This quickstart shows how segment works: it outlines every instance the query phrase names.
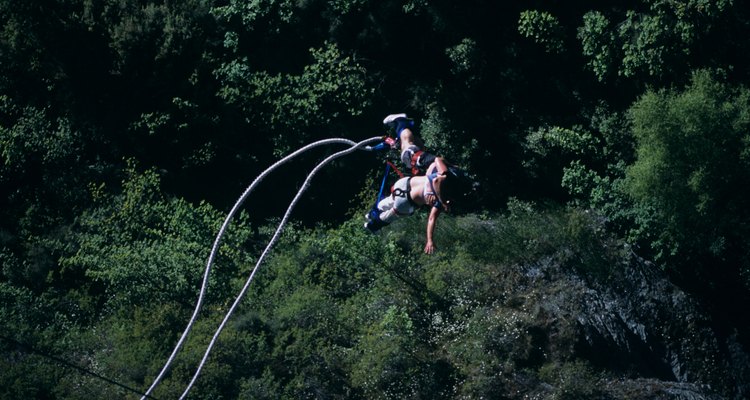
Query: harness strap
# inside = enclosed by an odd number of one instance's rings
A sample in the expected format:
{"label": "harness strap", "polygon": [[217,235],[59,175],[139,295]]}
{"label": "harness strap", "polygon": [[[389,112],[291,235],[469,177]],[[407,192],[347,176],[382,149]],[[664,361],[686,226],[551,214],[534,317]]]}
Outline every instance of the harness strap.
{"label": "harness strap", "polygon": [[372,208],[373,210],[377,210],[377,206],[380,201],[384,198],[383,194],[385,186],[386,180],[387,180],[389,171],[391,167],[390,163],[386,165],[386,167],[385,172],[381,183],[380,190],[377,197],[375,202]]}
{"label": "harness strap", "polygon": [[392,194],[397,197],[405,197],[409,203],[413,206],[418,207],[418,205],[413,200],[410,194],[411,190],[411,181],[412,177],[408,177],[406,183],[406,189],[392,188]]}
{"label": "harness strap", "polygon": [[389,160],[386,161],[386,162],[389,167],[395,171],[399,178],[399,179],[405,177],[405,175],[397,168],[395,164],[394,164]]}
{"label": "harness strap", "polygon": [[442,204],[434,187],[434,183],[433,182],[436,177],[437,177],[436,173],[434,173],[427,176],[427,182],[429,185],[431,192],[431,194],[435,196],[437,200],[436,201],[433,205],[433,207],[440,209]]}

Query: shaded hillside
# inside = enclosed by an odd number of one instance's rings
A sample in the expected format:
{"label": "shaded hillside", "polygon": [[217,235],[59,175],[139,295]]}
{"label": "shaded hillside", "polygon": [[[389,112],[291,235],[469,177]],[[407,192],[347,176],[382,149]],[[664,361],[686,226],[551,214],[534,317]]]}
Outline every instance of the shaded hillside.
{"label": "shaded hillside", "polygon": [[[338,227],[304,228],[289,226],[270,260],[263,266],[245,300],[220,339],[190,396],[225,398],[465,398],[741,399],[748,394],[748,355],[735,331],[716,321],[695,298],[676,287],[657,266],[636,256],[622,241],[615,239],[591,213],[573,209],[536,210],[531,205],[513,200],[506,215],[447,216],[441,219],[436,238],[440,252],[432,256],[422,255],[424,214],[397,222],[377,236],[364,232],[358,217]],[[138,397],[123,387],[144,390],[162,366],[189,317],[204,258],[212,238],[204,224],[216,228],[221,216],[209,207],[160,197],[156,176],[148,172],[128,180],[125,194],[102,203],[101,208],[82,219],[65,258],[66,279],[78,279],[84,286],[62,298],[35,296],[3,284],[3,332],[34,346],[4,341],[3,397],[106,398]],[[205,309],[169,374],[153,394],[157,398],[176,398],[183,391],[221,317],[243,282],[255,255],[270,233],[267,228],[253,229],[242,217],[229,233],[214,270]]]}
{"label": "shaded hillside", "polygon": [[[280,297],[261,290],[251,303],[258,322],[268,329],[271,357],[286,367],[272,371],[272,381],[291,397],[319,396],[343,384],[347,389],[338,395],[368,398],[526,398],[697,399],[742,398],[748,394],[749,360],[735,332],[724,332],[692,296],[675,287],[656,266],[639,258],[620,242],[608,238],[595,219],[578,211],[538,212],[517,210],[506,217],[480,218],[473,216],[450,219],[440,228],[442,251],[438,257],[418,256],[422,224],[397,226],[382,238],[362,237],[353,226],[318,233],[312,238],[301,239],[294,256],[282,256],[269,265],[270,287],[288,293]],[[289,375],[289,362],[302,376]],[[289,334],[282,327],[295,326],[295,334]],[[325,342],[322,349],[303,348]],[[356,287],[341,287],[355,278]],[[379,257],[368,262],[361,257]]]}

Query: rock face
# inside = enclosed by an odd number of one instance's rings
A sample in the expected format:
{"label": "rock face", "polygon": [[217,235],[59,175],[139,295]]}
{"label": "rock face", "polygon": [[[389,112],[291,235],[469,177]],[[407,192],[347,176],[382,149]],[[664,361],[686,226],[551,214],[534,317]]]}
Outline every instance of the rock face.
{"label": "rock face", "polygon": [[[605,371],[602,375],[592,372],[588,378],[598,381],[588,394],[592,397],[624,399],[742,399],[750,397],[750,365],[747,351],[738,340],[736,333],[722,334],[714,328],[710,315],[692,298],[669,281],[663,272],[652,264],[630,253],[619,267],[605,275],[571,274],[569,269],[551,260],[519,268],[514,272],[524,275],[515,295],[527,296],[526,300],[539,304],[537,314],[543,321],[536,328],[545,331],[548,359],[564,359],[566,353],[575,358],[584,359],[593,367],[590,371]],[[555,397],[565,397],[565,390],[560,390],[560,375],[550,381],[558,388]],[[538,389],[530,391],[542,399],[552,391]],[[569,349],[562,349],[563,337],[572,342]],[[580,396],[587,392],[573,388]]]}

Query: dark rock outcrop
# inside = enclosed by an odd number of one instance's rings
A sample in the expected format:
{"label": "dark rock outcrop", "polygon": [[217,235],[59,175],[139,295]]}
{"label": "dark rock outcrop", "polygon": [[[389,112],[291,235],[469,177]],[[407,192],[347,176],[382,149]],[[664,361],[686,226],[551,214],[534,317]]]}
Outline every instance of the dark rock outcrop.
{"label": "dark rock outcrop", "polygon": [[[536,318],[539,324],[528,331],[543,329],[546,333],[548,359],[560,363],[567,358],[587,360],[593,371],[605,371],[601,375],[593,374],[598,384],[591,397],[622,399],[677,399],[692,400],[715,399],[742,399],[750,397],[750,365],[747,351],[737,339],[737,334],[722,335],[715,329],[710,314],[694,299],[672,283],[658,267],[630,253],[616,268],[610,268],[606,274],[591,274],[576,272],[576,261],[568,260],[563,267],[556,256],[531,266],[516,266],[514,272],[524,276],[516,287],[514,296],[525,296],[528,308],[536,303]],[[526,397],[538,398],[540,385]]]}

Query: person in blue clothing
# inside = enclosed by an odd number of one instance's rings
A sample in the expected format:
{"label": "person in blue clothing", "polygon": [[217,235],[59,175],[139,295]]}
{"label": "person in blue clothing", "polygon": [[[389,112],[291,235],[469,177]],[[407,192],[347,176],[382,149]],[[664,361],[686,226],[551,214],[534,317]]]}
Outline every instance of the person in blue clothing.
{"label": "person in blue clothing", "polygon": [[434,235],[437,219],[441,213],[450,211],[451,200],[454,180],[445,162],[439,157],[435,157],[433,162],[427,167],[426,175],[405,177],[398,180],[393,187],[391,195],[386,197],[379,201],[375,210],[366,215],[367,221],[364,226],[374,233],[400,217],[412,215],[417,207],[425,205],[431,207],[426,228],[426,241],[424,252],[431,255],[435,250]]}

